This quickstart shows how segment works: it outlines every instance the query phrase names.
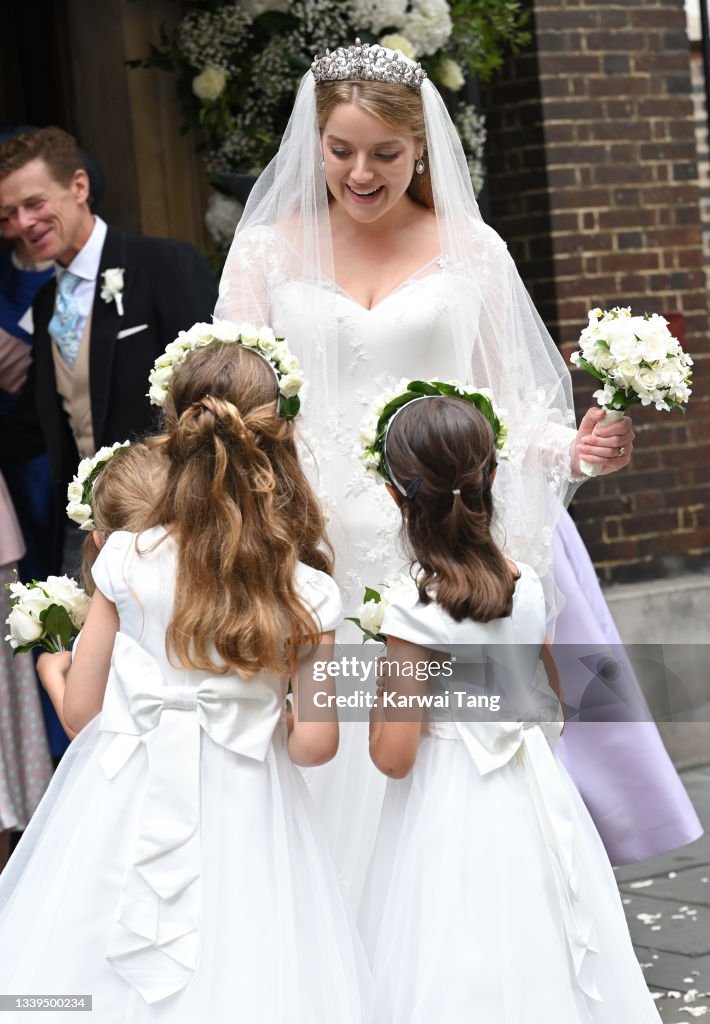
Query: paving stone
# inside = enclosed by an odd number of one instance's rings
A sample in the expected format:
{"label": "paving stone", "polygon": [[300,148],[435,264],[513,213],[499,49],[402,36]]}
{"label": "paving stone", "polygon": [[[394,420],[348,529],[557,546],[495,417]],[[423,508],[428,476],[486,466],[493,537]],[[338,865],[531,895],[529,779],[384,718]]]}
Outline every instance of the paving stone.
{"label": "paving stone", "polygon": [[620,882],[619,887],[621,892],[630,895],[639,895],[643,894],[657,898],[663,898],[698,905],[710,906],[710,864],[691,868],[687,868],[669,873],[676,876],[669,878],[667,874],[647,880],[652,881],[652,885],[642,889],[636,888],[634,882]]}
{"label": "paving stone", "polygon": [[[624,906],[633,943],[646,949],[684,954],[691,956],[710,955],[710,907],[650,897],[644,889],[644,895],[631,897],[626,892],[622,899],[631,899],[631,903]],[[646,921],[638,918],[641,914],[648,915]]]}

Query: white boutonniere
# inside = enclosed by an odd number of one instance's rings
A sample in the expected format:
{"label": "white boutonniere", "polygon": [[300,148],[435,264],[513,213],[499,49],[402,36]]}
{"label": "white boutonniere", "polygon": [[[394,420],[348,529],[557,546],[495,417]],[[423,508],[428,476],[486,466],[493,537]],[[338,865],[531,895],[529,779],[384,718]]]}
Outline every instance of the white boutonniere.
{"label": "white boutonniere", "polygon": [[106,269],[102,274],[102,281],[101,298],[107,303],[114,300],[119,316],[123,316],[124,311],[123,306],[124,269],[119,267]]}

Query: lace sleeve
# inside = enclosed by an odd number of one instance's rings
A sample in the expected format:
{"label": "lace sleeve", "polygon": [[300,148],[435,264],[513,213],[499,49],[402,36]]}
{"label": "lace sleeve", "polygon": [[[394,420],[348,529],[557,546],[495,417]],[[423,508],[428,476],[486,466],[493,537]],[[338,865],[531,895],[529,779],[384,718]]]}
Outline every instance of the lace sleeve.
{"label": "lace sleeve", "polygon": [[219,296],[215,309],[215,318],[238,322],[247,321],[259,326],[270,323],[270,294],[280,267],[278,236],[270,228],[259,226],[236,233],[219,286]]}
{"label": "lace sleeve", "polygon": [[549,610],[557,604],[549,574],[552,557],[552,536],[563,507],[575,489],[570,476],[570,444],[575,434],[570,375],[562,358],[535,309],[503,241],[492,229],[481,223],[473,225],[470,250],[465,259],[470,298],[463,308],[469,324],[478,324],[469,349],[469,366],[474,385],[489,387],[508,427],[508,458],[500,460],[494,491],[500,543],[511,556],[531,564],[546,584]]}

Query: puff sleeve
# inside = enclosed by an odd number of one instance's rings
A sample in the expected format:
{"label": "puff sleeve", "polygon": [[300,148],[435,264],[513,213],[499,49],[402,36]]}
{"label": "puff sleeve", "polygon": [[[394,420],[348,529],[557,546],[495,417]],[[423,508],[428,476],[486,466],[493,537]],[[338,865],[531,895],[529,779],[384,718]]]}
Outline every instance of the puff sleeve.
{"label": "puff sleeve", "polygon": [[313,612],[322,632],[326,632],[334,629],[341,623],[343,614],[343,606],[340,591],[334,580],[327,574],[300,563],[297,568],[296,579],[298,589],[304,601]]}

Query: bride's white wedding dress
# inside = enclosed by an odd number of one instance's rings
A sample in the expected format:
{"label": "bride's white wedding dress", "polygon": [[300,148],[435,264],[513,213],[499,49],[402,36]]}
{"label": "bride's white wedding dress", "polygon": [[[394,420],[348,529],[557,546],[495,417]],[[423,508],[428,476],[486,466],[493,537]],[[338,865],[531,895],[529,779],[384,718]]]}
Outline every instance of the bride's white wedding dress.
{"label": "bride's white wedding dress", "polygon": [[[407,562],[398,547],[399,513],[382,485],[367,476],[358,458],[358,433],[372,399],[403,377],[453,379],[461,376],[457,336],[463,318],[470,328],[474,382],[478,365],[488,377],[498,365],[500,394],[520,387],[518,366],[506,367],[506,320],[494,312],[505,305],[509,262],[503,241],[480,221],[470,226],[470,243],[479,263],[475,283],[449,258],[430,259],[369,310],[322,274],[312,273],[282,234],[263,226],[243,231],[233,251],[229,286],[218,315],[269,323],[285,338],[309,372],[303,407],[303,422],[330,517],[330,529],[336,552],[336,577],[344,593],[347,615],[356,612],[366,585],[376,586],[400,573]],[[611,852],[634,848],[633,860],[691,841],[701,832],[696,815],[652,723],[626,723],[632,753],[650,788],[649,800],[640,804],[627,770],[617,772],[613,787],[590,766],[584,777],[584,795]],[[334,762],[307,777],[330,837],[335,859],[356,908],[367,867],[384,791],[384,780],[368,761],[366,727],[343,723],[340,751]],[[567,604],[564,621],[576,624],[561,637],[563,643],[609,644],[608,614],[587,554],[568,513],[561,512],[555,555],[555,579],[563,586]],[[533,563],[539,573],[551,556],[549,530],[539,522],[539,506],[506,508],[506,536],[512,556]],[[572,438],[572,428],[541,418],[552,462]],[[570,728],[564,757],[574,775],[577,733]],[[360,644],[360,633],[347,623],[338,635],[341,643]],[[539,416],[533,380],[526,401],[532,422]],[[608,727],[591,725],[601,750]],[[617,825],[609,825],[608,807],[625,809],[616,813]],[[620,763],[618,750],[604,756],[611,766]],[[594,616],[584,602],[596,600]],[[337,397],[331,409],[329,386]],[[478,323],[469,319],[478,308]],[[319,373],[323,362],[329,373]]]}

